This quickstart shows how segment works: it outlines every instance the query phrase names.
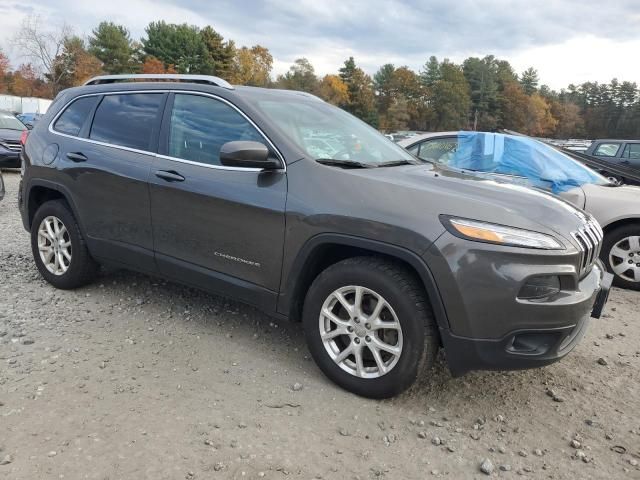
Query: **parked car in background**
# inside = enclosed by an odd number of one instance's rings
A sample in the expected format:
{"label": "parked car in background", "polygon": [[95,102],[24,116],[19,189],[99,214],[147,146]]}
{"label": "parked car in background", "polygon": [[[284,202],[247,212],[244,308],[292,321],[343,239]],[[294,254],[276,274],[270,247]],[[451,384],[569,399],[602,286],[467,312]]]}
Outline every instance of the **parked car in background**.
{"label": "parked car in background", "polygon": [[[528,137],[502,134],[471,132],[443,132],[425,134],[401,141],[399,144],[421,159],[436,162],[486,178],[491,178],[550,191],[592,214],[604,229],[604,240],[600,255],[608,270],[614,274],[616,285],[640,291],[640,187],[617,185],[584,165],[550,146]],[[617,147],[602,143],[602,150],[595,146],[594,151],[614,153],[616,148],[620,150],[635,151],[635,143],[618,141]],[[581,241],[588,247],[593,240],[588,236]]]}
{"label": "parked car in background", "polygon": [[[614,167],[625,167],[631,169],[635,174],[640,175],[640,140],[627,140],[602,139],[594,141],[584,153],[585,154],[598,160],[609,163]],[[625,183],[624,173],[607,173],[606,177],[612,177],[620,183]]]}
{"label": "parked car in background", "polygon": [[10,112],[0,110],[0,168],[19,168],[21,163],[20,161],[21,141],[22,134],[28,128]]}
{"label": "parked car in background", "polygon": [[[603,234],[595,219],[550,194],[476,178],[453,169],[422,162],[355,117],[307,93],[232,86],[217,77],[184,75],[126,75],[97,77],[86,86],[64,90],[29,135],[22,153],[24,172],[18,201],[25,229],[30,233],[34,261],[43,278],[58,288],[71,289],[91,281],[99,264],[115,265],[165,277],[249,303],[279,318],[302,321],[310,352],[321,370],[342,387],[365,397],[384,398],[405,390],[434,364],[438,349],[443,346],[450,369],[458,376],[470,370],[531,368],[552,363],[570,352],[585,332],[590,316],[599,317],[612,279],[596,256]],[[587,233],[594,238],[586,249],[581,241]]]}
{"label": "parked car in background", "polygon": [[17,118],[29,128],[32,128],[42,115],[38,113],[24,113],[16,115]]}

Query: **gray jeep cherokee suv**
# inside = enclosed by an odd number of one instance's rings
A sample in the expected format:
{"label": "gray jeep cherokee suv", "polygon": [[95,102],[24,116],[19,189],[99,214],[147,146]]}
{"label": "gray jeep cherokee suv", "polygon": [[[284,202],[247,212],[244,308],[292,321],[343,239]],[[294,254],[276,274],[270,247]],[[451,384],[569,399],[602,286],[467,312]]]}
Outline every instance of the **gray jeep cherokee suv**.
{"label": "gray jeep cherokee suv", "polygon": [[322,371],[337,384],[360,395],[381,399],[401,392],[434,363],[439,346],[444,348],[449,367],[456,376],[473,369],[516,369],[546,365],[566,355],[580,339],[591,316],[600,316],[611,280],[597,260],[603,233],[595,220],[569,204],[544,193],[473,177],[417,159],[359,120],[307,93],[231,86],[215,76],[100,76],[79,87],[62,92],[28,137],[22,154],[23,176],[19,202],[25,228],[30,231],[34,260],[42,276],[57,288],[77,288],[91,280],[100,264],[123,267],[163,277],[250,303],[273,316],[302,321],[310,351]]}

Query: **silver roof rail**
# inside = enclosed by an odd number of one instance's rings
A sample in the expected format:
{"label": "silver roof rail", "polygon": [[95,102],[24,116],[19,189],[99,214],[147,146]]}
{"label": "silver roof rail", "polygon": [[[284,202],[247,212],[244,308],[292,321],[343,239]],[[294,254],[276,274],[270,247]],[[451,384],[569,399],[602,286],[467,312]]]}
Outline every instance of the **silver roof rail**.
{"label": "silver roof rail", "polygon": [[94,77],[84,83],[84,85],[96,85],[139,80],[180,82],[199,83],[213,85],[232,90],[234,89],[233,85],[218,77],[206,75],[174,74],[122,74],[118,75],[106,75]]}

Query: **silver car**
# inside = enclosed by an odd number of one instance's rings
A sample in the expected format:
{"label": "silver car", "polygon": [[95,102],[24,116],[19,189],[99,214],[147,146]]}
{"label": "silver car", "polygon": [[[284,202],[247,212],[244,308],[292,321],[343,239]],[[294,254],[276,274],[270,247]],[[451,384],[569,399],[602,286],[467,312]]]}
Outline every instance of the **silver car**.
{"label": "silver car", "polygon": [[[417,135],[397,142],[421,159],[435,162],[487,178],[530,186],[552,192],[591,214],[598,220],[605,234],[600,256],[607,268],[615,277],[615,284],[621,287],[640,290],[640,187],[630,186],[618,186],[599,174],[550,146],[529,137],[479,132],[441,132]],[[578,241],[588,249],[592,240],[586,231]]]}

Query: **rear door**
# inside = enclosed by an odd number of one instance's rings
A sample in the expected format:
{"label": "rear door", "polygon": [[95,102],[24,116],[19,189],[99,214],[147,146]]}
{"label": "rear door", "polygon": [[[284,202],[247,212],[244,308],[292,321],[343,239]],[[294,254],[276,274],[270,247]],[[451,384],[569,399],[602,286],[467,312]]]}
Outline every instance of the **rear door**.
{"label": "rear door", "polygon": [[640,170],[640,143],[627,143],[622,154],[621,162],[623,165],[631,167]]}
{"label": "rear door", "polygon": [[157,265],[163,274],[189,284],[226,294],[266,308],[275,307],[275,293],[279,287],[284,237],[287,184],[283,161],[283,170],[263,172],[258,169],[221,166],[219,158],[220,147],[228,141],[251,140],[265,144],[275,156],[283,160],[269,141],[248,118],[226,100],[196,93],[175,93],[170,97],[164,117],[159,152],[150,176],[151,210]]}
{"label": "rear door", "polygon": [[153,255],[153,241],[150,214],[150,202],[148,180],[155,153],[162,112],[167,94],[151,92],[125,92],[83,97],[74,101],[53,123],[53,132],[68,137],[60,142],[59,167],[64,173],[65,187],[70,192],[92,253],[97,257],[149,272],[156,271]]}

